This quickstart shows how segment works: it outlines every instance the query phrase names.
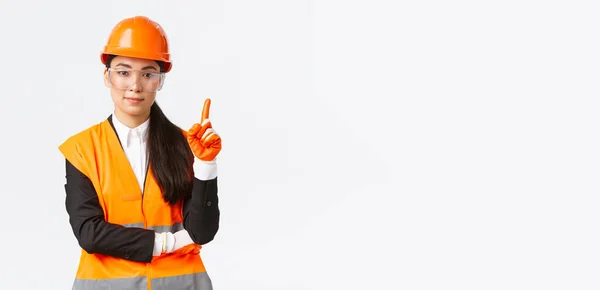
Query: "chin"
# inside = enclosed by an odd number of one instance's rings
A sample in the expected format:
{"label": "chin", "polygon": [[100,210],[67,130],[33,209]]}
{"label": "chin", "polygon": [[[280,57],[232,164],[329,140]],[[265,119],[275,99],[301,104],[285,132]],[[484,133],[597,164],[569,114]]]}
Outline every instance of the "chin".
{"label": "chin", "polygon": [[134,106],[125,105],[121,107],[121,111],[122,111],[127,114],[133,116],[137,116],[146,114],[150,111],[150,107]]}

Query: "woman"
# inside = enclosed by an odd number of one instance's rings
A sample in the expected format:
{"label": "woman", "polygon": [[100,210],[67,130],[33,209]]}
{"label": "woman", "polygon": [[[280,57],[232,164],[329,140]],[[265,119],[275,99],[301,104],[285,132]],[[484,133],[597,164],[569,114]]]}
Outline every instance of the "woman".
{"label": "woman", "polygon": [[73,231],[82,249],[73,289],[213,289],[199,254],[203,244],[210,242],[218,232],[220,212],[218,208],[216,158],[221,148],[221,137],[213,130],[209,118],[210,98],[205,101],[200,123],[195,123],[189,131],[182,130],[168,120],[154,100],[172,66],[166,34],[159,24],[145,17],[139,16],[122,20],[115,26],[101,55],[102,62],[105,66],[104,83],[109,89],[115,109],[108,118],[68,138],[59,148],[66,159],[66,208]]}

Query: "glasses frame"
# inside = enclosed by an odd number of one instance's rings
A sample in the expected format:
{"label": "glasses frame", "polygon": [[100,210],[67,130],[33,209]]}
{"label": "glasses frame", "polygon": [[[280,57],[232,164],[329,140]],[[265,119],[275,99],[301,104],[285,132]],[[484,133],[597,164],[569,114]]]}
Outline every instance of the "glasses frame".
{"label": "glasses frame", "polygon": [[130,72],[139,72],[140,74],[149,73],[159,75],[159,84],[156,91],[149,91],[152,92],[157,92],[161,90],[164,84],[165,79],[166,77],[166,73],[162,72],[158,72],[143,70],[138,70],[126,68],[107,68],[107,80],[111,87],[120,90],[128,90],[133,84],[126,88],[122,89],[115,86],[111,80],[111,73],[117,73],[125,71]]}

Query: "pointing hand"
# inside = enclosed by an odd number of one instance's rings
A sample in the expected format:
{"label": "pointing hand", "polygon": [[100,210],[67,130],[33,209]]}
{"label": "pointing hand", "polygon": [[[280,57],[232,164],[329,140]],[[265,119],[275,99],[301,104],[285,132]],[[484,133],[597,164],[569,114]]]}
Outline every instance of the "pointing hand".
{"label": "pointing hand", "polygon": [[213,161],[221,150],[221,137],[215,132],[209,119],[209,113],[211,101],[208,97],[204,103],[201,120],[200,123],[196,123],[189,129],[187,139],[192,151],[197,158],[203,161]]}

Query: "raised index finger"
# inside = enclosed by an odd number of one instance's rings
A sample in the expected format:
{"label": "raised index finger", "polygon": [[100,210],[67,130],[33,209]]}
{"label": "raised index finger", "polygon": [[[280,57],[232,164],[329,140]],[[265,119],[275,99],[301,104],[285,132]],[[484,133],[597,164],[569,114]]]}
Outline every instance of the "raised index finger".
{"label": "raised index finger", "polygon": [[201,122],[205,121],[204,120],[209,118],[209,113],[211,101],[210,98],[207,98],[204,103],[203,109],[202,112],[202,117]]}

